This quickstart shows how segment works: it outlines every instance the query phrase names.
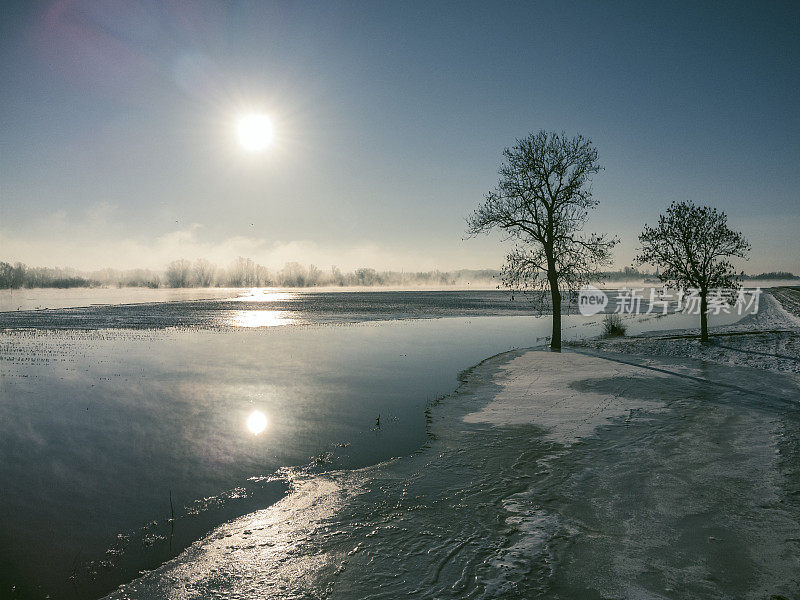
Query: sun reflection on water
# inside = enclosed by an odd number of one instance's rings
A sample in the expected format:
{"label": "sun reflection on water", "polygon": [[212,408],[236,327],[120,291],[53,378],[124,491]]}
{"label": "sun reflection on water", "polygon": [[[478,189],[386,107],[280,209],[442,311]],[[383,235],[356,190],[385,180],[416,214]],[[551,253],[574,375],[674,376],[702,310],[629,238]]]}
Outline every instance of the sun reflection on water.
{"label": "sun reflection on water", "polygon": [[250,310],[248,311],[235,311],[231,317],[227,320],[226,325],[236,327],[245,327],[249,328],[266,327],[273,327],[292,324],[298,321],[293,317],[291,312],[286,311]]}
{"label": "sun reflection on water", "polygon": [[296,294],[289,292],[282,292],[258,288],[252,288],[247,294],[231,299],[235,301],[252,302],[272,302],[292,300],[296,298]]}
{"label": "sun reflection on water", "polygon": [[256,435],[260,434],[267,426],[267,417],[260,411],[256,410],[251,413],[247,419],[246,424],[249,431]]}

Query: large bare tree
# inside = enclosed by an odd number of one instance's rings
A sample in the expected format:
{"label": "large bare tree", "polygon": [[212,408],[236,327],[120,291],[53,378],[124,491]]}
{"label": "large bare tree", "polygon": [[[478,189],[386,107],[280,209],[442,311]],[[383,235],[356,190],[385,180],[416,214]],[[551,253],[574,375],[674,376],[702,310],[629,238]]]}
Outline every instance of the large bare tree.
{"label": "large bare tree", "polygon": [[561,349],[562,291],[576,291],[582,285],[599,277],[599,267],[610,262],[611,250],[618,240],[597,234],[584,234],[583,229],[589,213],[599,202],[592,197],[591,177],[602,169],[597,160],[597,152],[591,141],[581,136],[567,138],[564,133],[540,131],[517,141],[514,146],[504,151],[504,160],[499,170],[499,183],[495,189],[486,194],[484,201],[467,220],[468,234],[486,233],[495,228],[503,230],[509,239],[516,241],[515,249],[508,254],[503,271],[503,284],[514,290],[531,291],[535,301],[542,310],[549,288],[552,311],[551,349]]}
{"label": "large bare tree", "polygon": [[717,290],[730,298],[740,288],[741,274],[735,271],[729,258],[746,258],[751,246],[741,233],[733,231],[728,227],[726,214],[708,206],[698,206],[690,201],[672,203],[659,219],[655,227],[645,226],[639,237],[641,247],[636,259],[640,263],[648,263],[660,267],[659,277],[662,282],[684,289],[696,289],[700,297],[701,341],[708,342],[708,295],[711,290]]}

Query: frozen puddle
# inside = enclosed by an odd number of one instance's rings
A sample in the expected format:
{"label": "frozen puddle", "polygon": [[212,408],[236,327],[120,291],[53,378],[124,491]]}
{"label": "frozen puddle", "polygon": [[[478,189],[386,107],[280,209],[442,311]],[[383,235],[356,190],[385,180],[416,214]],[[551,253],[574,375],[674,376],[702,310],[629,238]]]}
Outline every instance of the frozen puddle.
{"label": "frozen puddle", "polygon": [[339,471],[295,480],[292,493],[271,507],[225,524],[170,562],[116,591],[110,598],[535,598],[768,598],[772,593],[795,598],[800,588],[800,391],[792,380],[774,374],[696,362],[643,359],[620,355],[607,359],[582,353],[512,352],[486,361],[466,375],[458,391],[430,409],[430,440],[419,453],[356,471]]}

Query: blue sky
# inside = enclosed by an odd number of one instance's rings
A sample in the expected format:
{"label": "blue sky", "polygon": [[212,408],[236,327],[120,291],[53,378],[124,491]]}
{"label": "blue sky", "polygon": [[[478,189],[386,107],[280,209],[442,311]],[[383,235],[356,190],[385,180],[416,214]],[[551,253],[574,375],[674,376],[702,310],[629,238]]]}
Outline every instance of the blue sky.
{"label": "blue sky", "polygon": [[[693,3],[199,2],[186,3],[61,1],[4,3],[1,36],[0,254],[5,259],[44,265],[158,267],[175,258],[208,258],[222,264],[241,254],[275,267],[290,259],[327,266],[407,269],[499,267],[505,251],[497,236],[463,241],[464,219],[496,181],[501,152],[516,139],[541,128],[583,134],[595,142],[605,169],[594,181],[598,206],[588,228],[621,236],[616,265],[630,265],[638,232],[672,201],[688,199],[722,208],[754,244],[748,271],[783,269],[800,273],[800,150],[798,5],[790,3]],[[235,143],[235,119],[252,110],[272,116],[277,143],[264,154],[247,154]]]}

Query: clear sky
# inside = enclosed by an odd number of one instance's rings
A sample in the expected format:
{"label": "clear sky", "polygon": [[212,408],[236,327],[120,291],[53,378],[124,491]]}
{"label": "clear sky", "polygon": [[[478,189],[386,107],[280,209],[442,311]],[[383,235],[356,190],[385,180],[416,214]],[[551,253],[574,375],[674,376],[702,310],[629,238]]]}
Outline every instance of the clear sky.
{"label": "clear sky", "polygon": [[[499,267],[505,253],[498,236],[464,241],[464,218],[495,183],[502,149],[530,132],[545,129],[584,134],[595,142],[605,169],[594,181],[598,206],[588,228],[621,236],[616,265],[631,264],[638,232],[672,201],[689,199],[721,208],[754,245],[748,272],[778,269],[800,272],[800,7],[799,3],[557,2],[192,2],[59,0],[3,3],[0,37],[0,259],[55,266],[160,268],[171,259],[206,257],[223,265],[240,254],[275,267],[290,259],[346,269],[362,266],[410,270]],[[275,144],[263,153],[248,153],[235,141],[236,120],[248,112],[269,113],[275,128]]]}

